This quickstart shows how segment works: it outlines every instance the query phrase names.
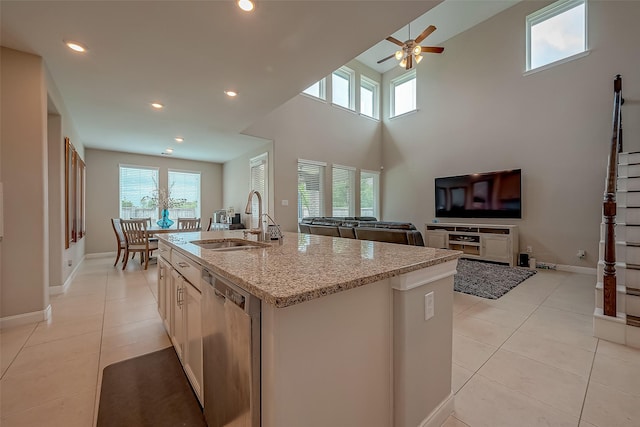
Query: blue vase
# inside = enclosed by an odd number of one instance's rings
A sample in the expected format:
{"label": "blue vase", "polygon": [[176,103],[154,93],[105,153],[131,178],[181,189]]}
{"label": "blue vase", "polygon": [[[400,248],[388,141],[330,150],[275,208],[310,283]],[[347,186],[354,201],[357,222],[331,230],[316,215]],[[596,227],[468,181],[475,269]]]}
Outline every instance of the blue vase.
{"label": "blue vase", "polygon": [[158,226],[165,229],[171,227],[172,224],[173,226],[174,221],[170,219],[169,218],[169,210],[167,209],[163,209],[161,213],[162,215],[161,219],[157,221]]}

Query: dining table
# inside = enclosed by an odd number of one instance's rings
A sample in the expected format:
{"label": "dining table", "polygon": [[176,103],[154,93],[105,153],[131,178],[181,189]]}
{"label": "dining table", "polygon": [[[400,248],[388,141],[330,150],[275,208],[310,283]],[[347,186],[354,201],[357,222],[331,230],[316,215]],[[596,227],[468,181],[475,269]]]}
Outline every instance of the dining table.
{"label": "dining table", "polygon": [[188,232],[201,231],[201,228],[193,229],[178,229],[176,224],[175,224],[168,228],[163,228],[157,225],[153,225],[149,227],[148,226],[146,230],[148,236],[151,237],[156,234],[165,233]]}

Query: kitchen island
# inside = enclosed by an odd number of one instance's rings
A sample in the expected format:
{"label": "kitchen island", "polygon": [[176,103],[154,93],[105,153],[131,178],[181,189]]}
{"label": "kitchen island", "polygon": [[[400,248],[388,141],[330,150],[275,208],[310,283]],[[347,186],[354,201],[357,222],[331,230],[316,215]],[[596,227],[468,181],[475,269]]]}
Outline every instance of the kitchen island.
{"label": "kitchen island", "polygon": [[[217,231],[159,235],[162,259],[159,270],[159,307],[165,321],[172,318],[167,309],[173,296],[163,265],[176,260],[199,271],[207,270],[257,297],[261,302],[260,349],[260,418],[262,427],[330,426],[405,427],[440,425],[452,411],[451,368],[453,277],[460,252],[438,249],[285,232],[284,243],[238,250],[218,250],[206,249],[191,242],[212,239],[243,239],[242,231]],[[210,362],[201,356],[182,359],[192,384],[203,368],[194,365]],[[200,292],[203,285],[195,284],[194,269],[177,267],[179,272]],[[186,333],[185,348],[197,353],[197,344],[192,344],[200,331],[196,324],[196,332]],[[214,393],[205,387],[196,391],[201,394]]]}

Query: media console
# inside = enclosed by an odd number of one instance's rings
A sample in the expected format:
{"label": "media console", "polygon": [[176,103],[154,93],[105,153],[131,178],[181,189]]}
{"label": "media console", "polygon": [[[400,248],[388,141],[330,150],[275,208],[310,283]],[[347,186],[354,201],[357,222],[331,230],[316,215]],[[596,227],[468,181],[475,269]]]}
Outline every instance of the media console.
{"label": "media console", "polygon": [[477,259],[508,264],[512,266],[517,265],[517,257],[519,248],[518,235],[518,225],[503,225],[448,223],[427,223],[425,233],[425,246],[430,247],[462,251],[465,258]]}

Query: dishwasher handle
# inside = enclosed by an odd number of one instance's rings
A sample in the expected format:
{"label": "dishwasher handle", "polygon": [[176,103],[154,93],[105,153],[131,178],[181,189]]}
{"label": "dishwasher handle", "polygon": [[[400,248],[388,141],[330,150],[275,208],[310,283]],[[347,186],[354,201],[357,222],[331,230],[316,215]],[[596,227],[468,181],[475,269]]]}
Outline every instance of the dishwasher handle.
{"label": "dishwasher handle", "polygon": [[201,281],[204,283],[210,286],[214,286],[215,279],[214,275],[209,270],[205,269],[202,270]]}

